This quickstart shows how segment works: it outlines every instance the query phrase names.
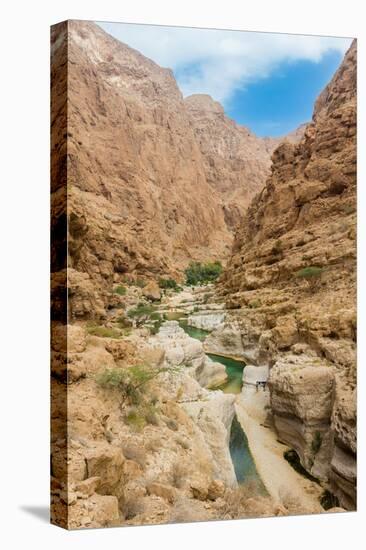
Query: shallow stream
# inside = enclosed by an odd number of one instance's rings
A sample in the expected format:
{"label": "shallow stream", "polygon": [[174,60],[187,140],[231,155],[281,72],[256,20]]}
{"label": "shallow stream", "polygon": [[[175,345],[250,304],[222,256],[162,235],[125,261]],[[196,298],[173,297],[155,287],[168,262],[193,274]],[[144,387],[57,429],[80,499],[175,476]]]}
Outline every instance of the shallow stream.
{"label": "shallow stream", "polygon": [[[249,449],[247,437],[235,415],[231,427],[229,447],[232,460],[237,480],[239,484],[251,482],[255,483],[257,492],[264,494],[265,490],[261,480],[257,472],[256,467]],[[228,377],[227,381],[218,388],[226,393],[239,394],[242,388],[242,383],[243,369],[246,367],[244,362],[220,355],[206,354],[210,359],[225,366]],[[188,335],[203,342],[210,332],[188,325],[186,320],[180,320],[180,325]]]}

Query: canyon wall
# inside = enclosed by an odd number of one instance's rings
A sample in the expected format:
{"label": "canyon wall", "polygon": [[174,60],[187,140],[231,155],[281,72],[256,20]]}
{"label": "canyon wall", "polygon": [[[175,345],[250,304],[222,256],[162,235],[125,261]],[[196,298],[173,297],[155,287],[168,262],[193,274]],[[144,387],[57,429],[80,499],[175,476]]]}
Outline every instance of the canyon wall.
{"label": "canyon wall", "polygon": [[[52,38],[53,94],[52,117],[54,130],[60,126],[60,112],[65,114],[61,129],[52,149],[53,187],[64,185],[67,176],[67,207],[68,229],[68,279],[71,319],[103,316],[110,302],[112,285],[121,281],[127,275],[132,278],[155,279],[165,274],[179,279],[190,260],[205,261],[226,260],[230,253],[234,231],[251,199],[263,186],[270,170],[270,156],[279,139],[259,138],[227,117],[222,107],[208,96],[192,96],[184,100],[171,70],[163,68],[131,48],[110,36],[94,23],[70,21],[53,29]],[[302,130],[288,137],[297,140]]]}
{"label": "canyon wall", "polygon": [[[171,71],[160,67],[134,50],[116,40],[92,23],[72,21],[63,27],[56,27],[52,40],[52,59],[61,64],[57,49],[67,41],[67,53],[62,60],[67,66],[67,135],[67,171],[69,238],[69,277],[71,316],[81,317],[104,308],[113,281],[125,274],[154,276],[161,274],[175,274],[191,260],[222,259],[228,254],[231,238],[225,222],[221,205],[206,180],[202,160],[182,97]],[[73,307],[73,296],[84,294],[84,299]],[[56,103],[53,107],[56,115],[59,107]],[[60,84],[54,80],[54,90]],[[59,104],[66,101],[64,95]]]}
{"label": "canyon wall", "polygon": [[247,128],[238,124],[233,120],[227,117],[221,104],[213,100],[209,95],[196,94],[185,98],[185,105],[190,115],[196,138],[204,160],[204,168],[207,181],[216,192],[221,200],[226,222],[230,230],[235,231],[252,199],[263,187],[270,173],[272,151],[284,140],[295,143],[299,141],[304,133],[305,124],[286,136],[279,138],[259,138]]}
{"label": "canyon wall", "polygon": [[354,41],[336,74],[315,102],[313,121],[306,127],[304,136],[298,144],[284,142],[273,153],[272,173],[264,188],[254,199],[236,236],[232,256],[221,282],[220,291],[232,313],[230,320],[239,326],[242,349],[254,364],[268,364],[272,367],[270,378],[271,400],[275,426],[281,439],[297,450],[304,467],[316,476],[328,480],[343,506],[352,509],[355,505],[356,461],[356,161],[356,44]]}

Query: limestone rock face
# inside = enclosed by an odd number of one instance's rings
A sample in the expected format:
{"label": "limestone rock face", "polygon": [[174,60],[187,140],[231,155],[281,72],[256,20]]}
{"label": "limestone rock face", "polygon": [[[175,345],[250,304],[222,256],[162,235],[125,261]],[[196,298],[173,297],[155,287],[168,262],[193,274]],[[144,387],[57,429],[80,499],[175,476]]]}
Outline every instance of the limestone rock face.
{"label": "limestone rock face", "polygon": [[[328,411],[329,435],[335,445],[333,458],[319,457],[311,468],[307,455],[308,444],[304,440],[304,425],[295,409],[287,412],[287,428],[281,415],[277,420],[277,427],[283,434],[290,429],[288,420],[292,417],[292,435],[286,437],[298,441],[296,447],[308,470],[328,471],[341,505],[349,509],[355,506],[354,494],[356,438],[356,414],[354,393],[356,382],[356,97],[356,45],[355,41],[346,54],[342,64],[316,102],[312,122],[307,125],[303,138],[296,144],[284,142],[273,153],[272,173],[263,190],[253,200],[237,233],[231,258],[221,281],[220,293],[231,309],[227,324],[236,325],[244,348],[253,348],[253,363],[273,365],[289,353],[318,359],[311,371],[303,366],[304,374],[320,368],[319,377],[329,365],[333,370],[336,382],[333,411]],[[273,392],[273,406],[278,407],[277,389],[286,384],[287,390],[282,396],[282,405],[288,400],[292,407],[294,403],[291,392],[298,392],[298,379],[289,377],[289,365],[284,369],[277,369]]]}
{"label": "limestone rock face", "polygon": [[215,329],[222,324],[225,318],[225,312],[200,311],[199,313],[189,315],[187,321],[189,325],[201,329],[209,331]]}
{"label": "limestone rock face", "polygon": [[268,382],[271,392],[271,406],[274,417],[275,426],[281,440],[292,448],[296,450],[304,467],[316,477],[324,480],[328,479],[331,454],[331,445],[330,428],[335,389],[335,378],[330,366],[321,366],[303,357],[286,357],[286,361],[278,361],[271,370]]}
{"label": "limestone rock face", "polygon": [[204,351],[202,342],[189,336],[179,325],[177,321],[168,321],[163,324],[156,337],[150,338],[151,345],[160,347],[165,350],[165,360],[168,365],[173,366],[180,366],[190,370],[190,374],[204,387],[214,387],[219,385],[226,381],[227,377],[225,366],[220,363],[216,363],[206,356]]}
{"label": "limestone rock face", "polygon": [[[226,222],[231,230],[236,229],[252,199],[263,187],[267,178],[270,174],[271,154],[283,138],[259,138],[247,128],[239,125],[225,115],[223,107],[208,95],[196,94],[185,98],[185,104],[190,115],[196,138],[204,159],[204,168],[207,180],[214,190],[218,191],[221,200]],[[295,142],[299,140],[303,132],[301,128],[289,136],[290,140]]]}

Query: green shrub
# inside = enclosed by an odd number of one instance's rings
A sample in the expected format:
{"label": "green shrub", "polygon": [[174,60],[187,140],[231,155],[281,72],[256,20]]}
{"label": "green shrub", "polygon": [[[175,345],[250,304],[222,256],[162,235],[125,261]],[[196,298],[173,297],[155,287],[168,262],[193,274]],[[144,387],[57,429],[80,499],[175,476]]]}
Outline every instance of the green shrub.
{"label": "green shrub", "polygon": [[133,318],[148,318],[155,311],[155,307],[153,305],[140,302],[137,306],[137,307],[130,309],[127,313],[128,317]]}
{"label": "green shrub", "polygon": [[195,305],[197,306],[194,306],[193,311],[195,313],[200,311],[200,310],[199,306]]}
{"label": "green shrub", "polygon": [[302,278],[309,279],[313,278],[317,278],[324,272],[324,268],[316,266],[309,266],[304,268],[303,268],[296,272],[296,276]]}
{"label": "green shrub", "polygon": [[156,321],[152,326],[149,326],[150,334],[152,335],[156,335],[159,331],[162,323],[160,321]]}
{"label": "green shrub", "polygon": [[296,272],[296,276],[306,280],[310,291],[315,291],[320,285],[322,272],[323,273],[326,269],[321,267],[315,266],[309,266],[304,268],[303,268]]}
{"label": "green shrub", "polygon": [[215,261],[217,262],[203,264],[199,262],[191,262],[185,270],[186,280],[187,285],[193,285],[209,283],[214,281],[221,275],[223,267],[219,261]]}
{"label": "green shrub", "polygon": [[177,290],[179,286],[175,280],[171,278],[159,278],[158,284],[161,289],[170,289]]}
{"label": "green shrub", "polygon": [[135,281],[135,285],[140,288],[144,288],[146,286],[146,282],[145,281],[141,279],[138,279]]}
{"label": "green shrub", "polygon": [[124,296],[126,294],[127,290],[125,286],[121,285],[119,285],[114,289],[114,293],[119,294],[117,295]]}
{"label": "green shrub", "polygon": [[141,431],[145,426],[146,424],[146,420],[142,414],[136,409],[131,409],[128,413],[124,418],[126,424],[133,428],[137,431]]}
{"label": "green shrub", "polygon": [[87,327],[87,332],[91,335],[97,336],[100,337],[106,337],[113,338],[117,339],[121,337],[121,336],[120,332],[116,329],[103,326],[95,325],[90,325],[88,326]]}
{"label": "green shrub", "polygon": [[150,315],[150,319],[156,321],[161,321],[162,319],[161,314],[159,312],[153,311]]}
{"label": "green shrub", "polygon": [[107,368],[96,376],[95,380],[98,385],[105,389],[117,389],[121,397],[121,406],[128,400],[132,404],[141,404],[143,401],[143,393],[144,387],[147,383],[156,378],[159,374],[167,371],[172,372],[179,370],[177,367],[163,367],[159,368],[146,365],[135,365],[124,368]]}

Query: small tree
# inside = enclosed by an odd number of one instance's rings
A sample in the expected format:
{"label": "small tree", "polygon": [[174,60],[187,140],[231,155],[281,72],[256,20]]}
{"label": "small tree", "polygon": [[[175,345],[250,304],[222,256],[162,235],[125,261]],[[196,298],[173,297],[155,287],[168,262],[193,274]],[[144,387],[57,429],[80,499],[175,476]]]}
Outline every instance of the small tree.
{"label": "small tree", "polygon": [[321,267],[315,266],[310,266],[303,268],[296,272],[296,277],[304,279],[308,282],[309,289],[314,290],[317,288],[321,279],[321,276],[325,269]]}
{"label": "small tree", "polygon": [[174,372],[178,370],[178,367],[155,367],[147,365],[135,365],[125,368],[108,368],[96,376],[96,381],[98,385],[105,389],[117,389],[121,396],[120,408],[128,401],[133,404],[137,404],[141,402],[143,389],[148,383],[158,377],[161,373],[168,372]]}

